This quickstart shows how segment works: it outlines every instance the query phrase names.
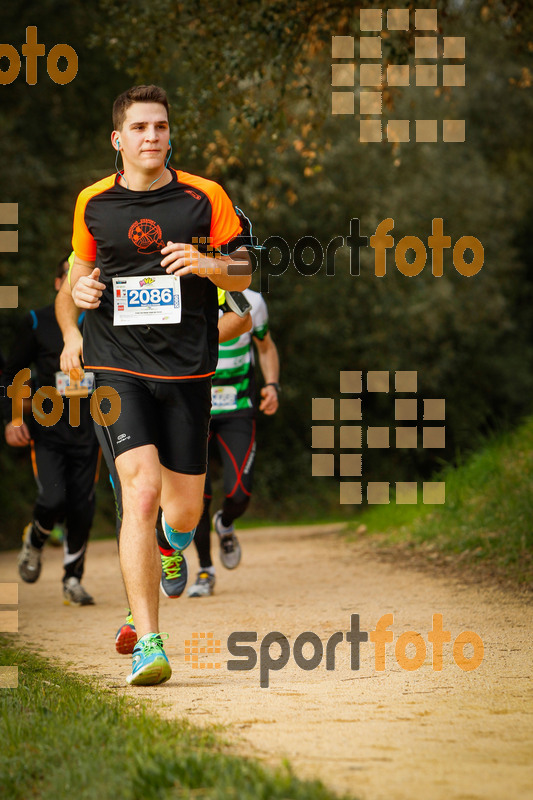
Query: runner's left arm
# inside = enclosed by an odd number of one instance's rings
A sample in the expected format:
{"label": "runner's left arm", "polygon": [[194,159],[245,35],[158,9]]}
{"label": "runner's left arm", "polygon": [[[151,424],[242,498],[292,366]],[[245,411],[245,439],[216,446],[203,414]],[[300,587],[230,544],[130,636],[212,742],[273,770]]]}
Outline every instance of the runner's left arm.
{"label": "runner's left arm", "polygon": [[193,245],[184,243],[174,243],[170,241],[161,251],[164,257],[161,262],[161,266],[166,269],[167,273],[182,276],[189,274],[194,274],[211,280],[217,287],[231,291],[242,291],[250,285],[252,268],[249,254],[243,250],[239,250],[234,255],[212,257],[201,254]]}
{"label": "runner's left arm", "polygon": [[278,352],[275,344],[269,332],[261,339],[254,337],[254,341],[257,348],[260,367],[266,385],[261,390],[261,394],[262,400],[258,409],[267,415],[275,414],[279,405],[278,391],[277,386],[279,382],[279,375],[280,369]]}
{"label": "runner's left arm", "polygon": [[[167,272],[179,275],[195,274],[209,279],[219,288],[231,291],[242,291],[250,285],[252,269],[251,260],[247,251],[239,250],[228,255],[219,253],[214,257],[200,253],[192,244],[167,241],[167,245],[160,250],[163,257],[161,264]],[[231,201],[220,185],[208,181],[209,185],[208,193],[212,210],[210,234],[207,242],[215,251],[235,240],[242,231],[243,227]]]}

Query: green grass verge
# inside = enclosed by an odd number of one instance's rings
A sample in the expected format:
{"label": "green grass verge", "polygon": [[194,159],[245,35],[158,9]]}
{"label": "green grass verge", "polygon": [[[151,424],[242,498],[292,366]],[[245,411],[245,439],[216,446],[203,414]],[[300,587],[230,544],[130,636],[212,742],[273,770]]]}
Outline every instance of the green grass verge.
{"label": "green grass verge", "polygon": [[448,468],[433,480],[446,480],[446,503],[441,506],[423,506],[420,498],[417,506],[398,506],[393,504],[369,508],[355,523],[367,525],[368,533],[385,534],[380,539],[388,543],[410,543],[414,545],[429,543],[437,550],[450,554],[458,554],[465,563],[482,563],[519,584],[533,583],[533,417],[514,431],[494,438],[457,468]]}
{"label": "green grass verge", "polygon": [[336,796],[317,782],[302,782],[293,775],[288,764],[284,769],[267,770],[254,760],[232,755],[214,729],[197,729],[185,721],[166,721],[150,715],[146,707],[87,680],[64,672],[26,651],[14,649],[5,638],[0,638],[0,664],[19,666],[19,685],[17,689],[0,689],[0,797],[12,800],[75,798],[82,800],[142,800],[180,798],[219,800],[332,800]]}

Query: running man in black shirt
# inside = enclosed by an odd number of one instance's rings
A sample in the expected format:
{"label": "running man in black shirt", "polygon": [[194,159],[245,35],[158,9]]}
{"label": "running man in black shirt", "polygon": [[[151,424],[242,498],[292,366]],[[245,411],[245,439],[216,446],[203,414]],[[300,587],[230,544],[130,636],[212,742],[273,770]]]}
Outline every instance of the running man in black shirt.
{"label": "running man in black shirt", "polygon": [[157,684],[169,679],[171,672],[159,632],[158,611],[159,558],[153,533],[160,504],[163,509],[163,528],[171,553],[190,545],[202,510],[210,404],[210,380],[216,368],[218,345],[218,313],[217,288],[243,290],[250,284],[248,260],[209,256],[208,246],[216,248],[236,237],[241,227],[227,194],[216,183],[167,167],[167,154],[170,147],[167,96],[161,88],[150,86],[130,89],[114,101],[112,145],[122,155],[124,170],[87,188],[79,195],[75,212],[73,242],[75,258],[71,279],[72,295],[77,307],[88,309],[84,331],[84,367],[95,372],[97,384],[113,403],[120,397],[120,416],[106,427],[121,485],[124,512],[120,543],[121,568],[139,640],[134,650],[132,671],[127,680],[130,684]]}
{"label": "running man in black shirt", "polygon": [[[78,425],[71,425],[69,403],[65,397],[62,415],[53,425],[47,424],[52,420],[44,416],[40,420],[37,411],[29,415],[27,423],[20,419],[12,419],[12,401],[6,397],[3,403],[3,413],[6,420],[5,437],[10,446],[30,446],[34,473],[39,492],[34,509],[32,522],[24,529],[23,545],[18,561],[19,574],[26,583],[37,582],[41,572],[43,548],[56,522],[65,518],[66,534],[64,558],[63,596],[65,604],[88,605],[93,604],[93,597],[81,586],[86,549],[95,509],[95,482],[99,450],[90,413],[90,398],[79,397],[80,420]],[[9,386],[19,371],[34,363],[36,367],[35,388],[59,385],[60,394],[64,389],[66,376],[60,373],[60,356],[63,343],[53,304],[30,312],[24,319],[15,344],[8,358],[3,377],[4,385]],[[63,258],[58,267],[55,287],[58,292],[68,269],[68,262]],[[51,400],[43,400],[44,415],[50,413]]]}
{"label": "running man in black shirt", "polygon": [[[79,309],[74,305],[68,281],[64,281],[56,298],[55,310],[57,319],[63,335],[64,346],[60,359],[61,369],[68,375],[72,370],[82,370],[83,341],[82,335],[77,323]],[[186,559],[178,551],[174,551],[172,556],[165,555],[169,548],[158,521],[156,534],[158,546],[161,554],[162,569],[160,586],[163,593],[168,597],[179,597],[186,586],[187,564]],[[113,490],[116,510],[116,528],[117,544],[120,540],[120,532],[122,520],[122,504],[120,483],[116,470],[113,454],[104,428],[95,423],[96,436],[109,471],[109,479]],[[252,322],[250,314],[236,313],[230,310],[226,310],[218,320],[219,340],[223,342],[234,339],[251,329]],[[115,644],[117,652],[124,654],[131,654],[137,641],[137,636],[130,609],[125,620],[116,633]],[[229,293],[219,290],[219,304],[227,297]]]}

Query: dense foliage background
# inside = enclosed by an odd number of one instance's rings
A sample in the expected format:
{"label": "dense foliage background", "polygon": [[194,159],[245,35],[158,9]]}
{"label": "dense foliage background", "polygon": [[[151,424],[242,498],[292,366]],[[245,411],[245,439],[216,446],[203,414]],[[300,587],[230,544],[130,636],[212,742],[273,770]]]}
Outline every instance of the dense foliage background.
{"label": "dense foliage background", "polygon": [[[432,219],[440,216],[453,243],[463,235],[474,235],[484,244],[485,266],[474,278],[459,276],[447,250],[443,278],[432,277],[429,262],[421,275],[408,279],[396,270],[391,249],[385,278],[375,277],[371,248],[361,248],[361,275],[350,274],[348,247],[338,250],[334,277],[322,269],[313,276],[300,275],[292,262],[283,276],[268,278],[264,253],[254,276],[254,287],[267,290],[272,332],[282,357],[282,407],[274,419],[260,419],[254,512],[274,516],[353,513],[354,508],[338,506],[338,479],[311,478],[311,398],[339,396],[339,370],[419,370],[419,397],[446,397],[447,450],[443,451],[363,451],[365,479],[394,480],[424,478],[446,461],[458,460],[490,431],[512,427],[531,409],[533,264],[530,237],[533,196],[532,111],[533,14],[526,2],[395,2],[393,7],[438,7],[440,34],[466,36],[466,87],[384,89],[385,115],[396,118],[466,118],[466,143],[360,144],[358,116],[331,116],[331,35],[358,35],[359,7],[388,7],[383,3],[313,2],[191,2],[112,0],[80,4],[52,0],[10,3],[3,10],[2,39],[21,51],[27,25],[36,25],[47,52],[55,43],[68,42],[79,54],[79,74],[70,84],[58,86],[46,75],[45,59],[40,59],[37,85],[26,84],[23,67],[17,81],[0,87],[2,160],[0,202],[18,202],[20,253],[0,255],[0,281],[19,284],[20,309],[0,314],[1,350],[8,352],[22,311],[52,301],[54,265],[69,248],[73,206],[79,189],[114,170],[110,141],[112,100],[132,83],[158,83],[166,87],[172,103],[173,166],[221,180],[235,203],[250,213],[259,242],[277,234],[292,247],[304,235],[313,235],[325,248],[336,236],[348,237],[351,218],[360,218],[362,235],[371,236],[381,219],[393,217],[395,241],[408,234],[428,241]],[[0,447],[2,526],[0,544],[10,542],[31,513],[34,490],[27,452],[11,452],[4,443]],[[414,30],[383,34],[385,62],[412,63]],[[365,396],[365,424],[394,425],[393,398]]]}

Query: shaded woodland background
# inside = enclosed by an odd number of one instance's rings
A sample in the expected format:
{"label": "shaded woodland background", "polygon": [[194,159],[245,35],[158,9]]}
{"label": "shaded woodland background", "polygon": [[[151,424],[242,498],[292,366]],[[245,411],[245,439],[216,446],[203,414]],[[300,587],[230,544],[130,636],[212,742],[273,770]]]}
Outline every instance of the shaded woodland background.
{"label": "shaded woodland background", "polygon": [[[394,8],[439,8],[439,34],[466,36],[466,87],[384,89],[385,116],[397,118],[466,118],[466,143],[360,144],[358,116],[331,115],[331,35],[359,35],[359,8],[388,7],[384,3],[332,2],[191,2],[111,0],[81,4],[44,0],[10,3],[3,10],[1,40],[21,50],[27,25],[36,25],[47,52],[55,43],[68,42],[79,54],[79,75],[63,87],[51,82],[41,57],[36,86],[26,85],[23,67],[16,81],[0,88],[1,202],[19,203],[19,254],[0,254],[0,282],[19,285],[19,310],[0,313],[1,350],[8,353],[22,311],[52,302],[54,269],[59,258],[69,251],[74,202],[80,189],[115,170],[110,140],[112,99],[131,84],[155,82],[167,88],[172,106],[173,166],[217,179],[252,219],[259,243],[276,234],[293,246],[303,235],[313,235],[324,247],[337,236],[348,237],[351,218],[360,218],[362,235],[371,236],[382,218],[393,217],[395,241],[408,234],[427,242],[433,217],[442,217],[452,244],[463,235],[477,236],[485,248],[485,267],[471,279],[456,273],[448,250],[442,279],[431,276],[430,261],[416,279],[400,275],[389,250],[387,276],[375,278],[371,248],[361,250],[361,275],[350,275],[348,247],[338,251],[335,275],[302,276],[292,264],[282,276],[271,279],[266,297],[282,367],[282,406],[274,419],[259,419],[256,488],[252,513],[270,518],[307,518],[354,513],[357,509],[338,504],[338,479],[311,478],[311,398],[339,396],[339,370],[419,370],[419,397],[446,397],[447,448],[440,451],[362,451],[366,480],[422,480],[447,463],[458,463],[490,433],[516,426],[532,409],[533,260],[530,241],[533,206],[533,152],[531,146],[533,43],[533,11],[527,2],[394,2]],[[15,452],[2,443],[0,450],[1,545],[14,544],[30,514],[35,492],[27,451]],[[383,32],[385,62],[412,63],[414,29],[407,32]],[[365,424],[394,425],[393,396],[365,396]],[[112,508],[102,483],[103,509]],[[259,269],[252,286],[260,288]]]}

